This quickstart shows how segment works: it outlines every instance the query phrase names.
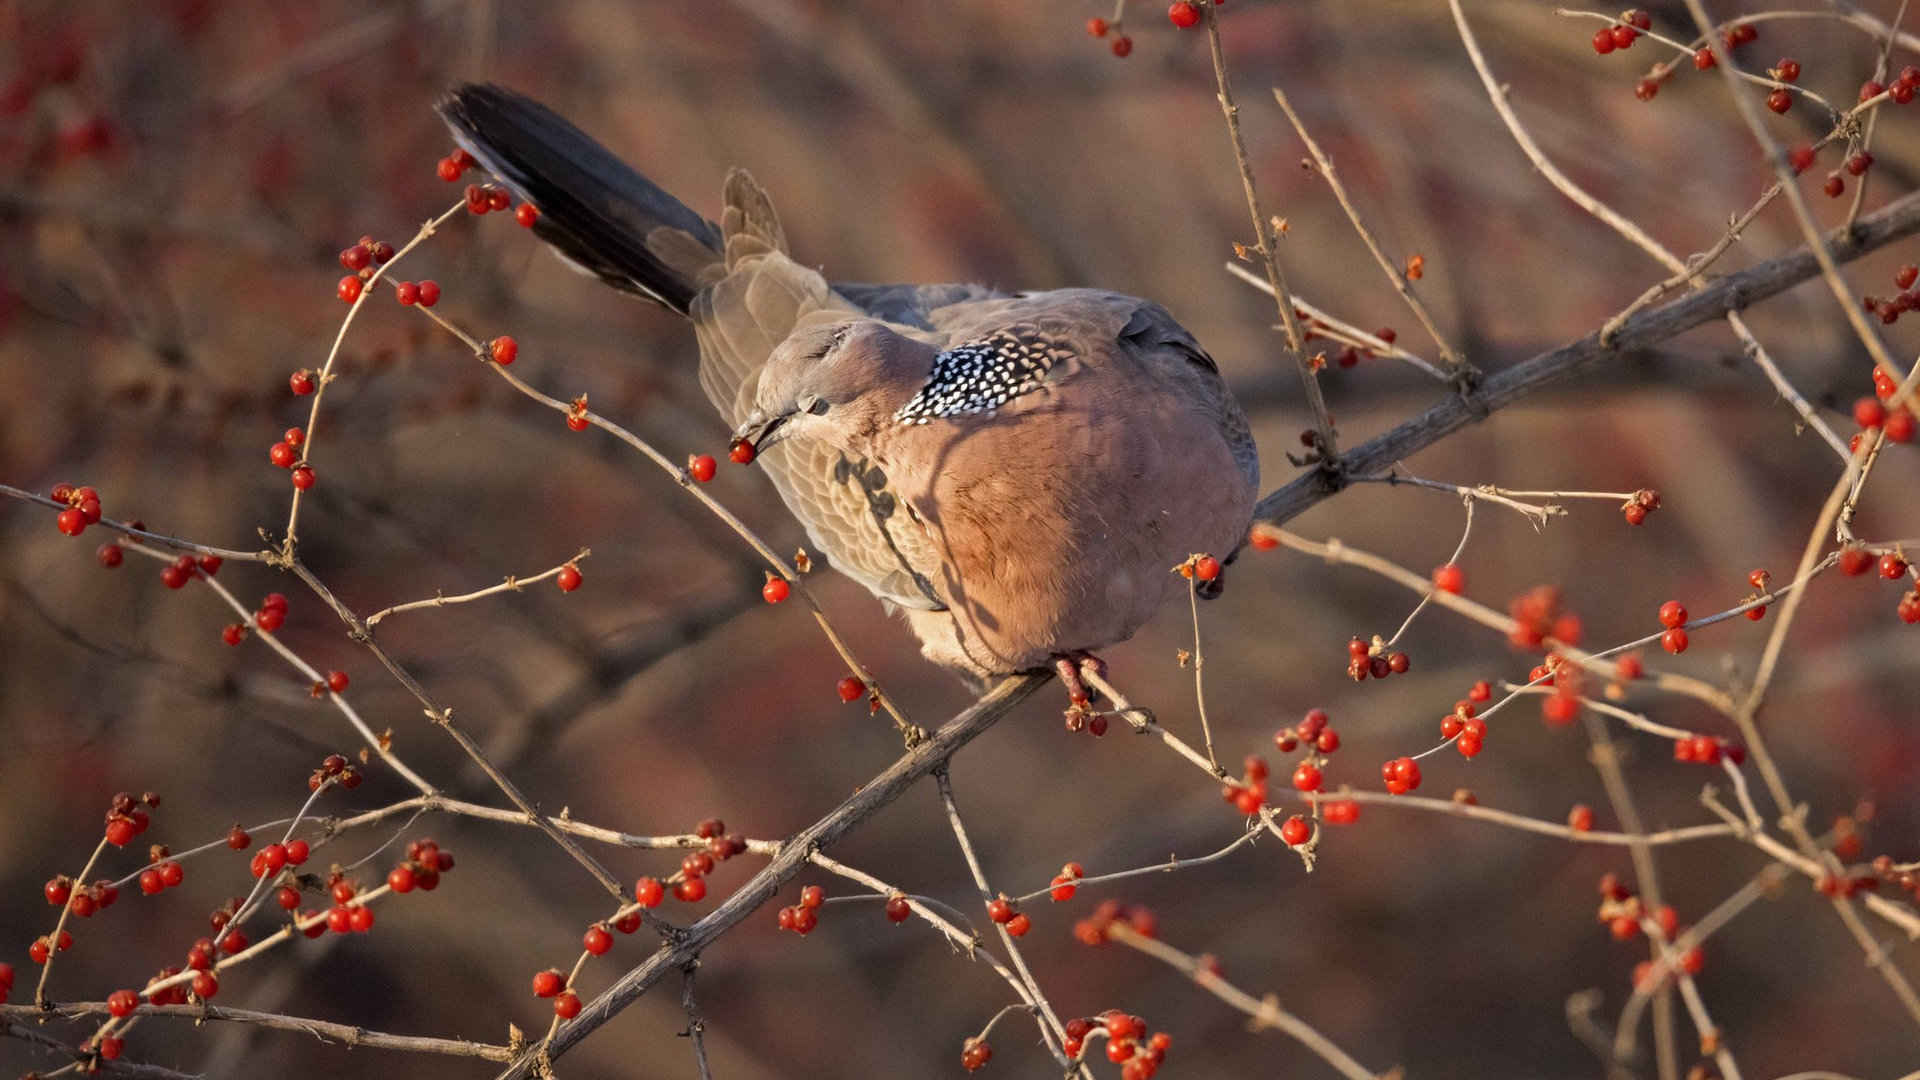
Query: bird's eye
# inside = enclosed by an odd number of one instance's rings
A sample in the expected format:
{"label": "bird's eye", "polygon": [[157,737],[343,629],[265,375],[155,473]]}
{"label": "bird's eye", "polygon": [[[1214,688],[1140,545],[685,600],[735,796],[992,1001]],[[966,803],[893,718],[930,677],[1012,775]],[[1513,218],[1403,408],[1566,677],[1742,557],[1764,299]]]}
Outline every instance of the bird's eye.
{"label": "bird's eye", "polygon": [[823,415],[828,411],[829,405],[824,399],[817,397],[811,397],[801,402],[803,411],[811,415]]}

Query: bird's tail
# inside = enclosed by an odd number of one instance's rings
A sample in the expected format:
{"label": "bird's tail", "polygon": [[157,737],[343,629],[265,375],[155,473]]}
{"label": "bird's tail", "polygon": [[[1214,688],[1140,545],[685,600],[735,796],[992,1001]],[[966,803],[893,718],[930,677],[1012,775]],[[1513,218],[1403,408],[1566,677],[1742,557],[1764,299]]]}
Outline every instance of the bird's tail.
{"label": "bird's tail", "polygon": [[453,89],[437,106],[458,144],[521,199],[540,212],[533,230],[570,262],[615,287],[650,299],[685,315],[694,296],[724,271],[722,231],[643,176],[563,117],[527,97],[494,85],[470,84]]}

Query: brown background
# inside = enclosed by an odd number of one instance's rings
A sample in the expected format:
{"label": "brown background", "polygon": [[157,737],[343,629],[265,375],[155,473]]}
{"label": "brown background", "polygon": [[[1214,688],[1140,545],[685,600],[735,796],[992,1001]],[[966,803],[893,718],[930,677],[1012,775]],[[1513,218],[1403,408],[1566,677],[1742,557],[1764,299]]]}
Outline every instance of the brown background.
{"label": "brown background", "polygon": [[[0,76],[61,75],[0,123],[0,480],[42,490],[61,479],[97,485],[111,515],[242,548],[284,523],[288,489],[264,449],[304,412],[285,376],[321,361],[341,314],[333,253],[365,231],[398,241],[456,193],[432,175],[446,141],[429,105],[452,80],[494,78],[544,98],[708,214],[728,166],[748,165],[776,195],[797,255],[842,278],[1102,285],[1160,298],[1210,347],[1255,417],[1271,488],[1306,418],[1269,328],[1273,305],[1220,270],[1248,226],[1199,33],[1177,34],[1154,5],[1133,5],[1134,56],[1119,62],[1081,30],[1086,4],[247,4],[0,3]],[[713,813],[751,836],[777,838],[807,823],[896,755],[897,739],[832,693],[838,665],[798,604],[767,609],[745,549],[651,466],[512,394],[428,324],[382,301],[357,325],[323,423],[303,554],[360,611],[544,568],[590,545],[586,587],[396,618],[380,635],[544,806],[636,832],[676,832]],[[1167,941],[1219,955],[1242,986],[1268,990],[1370,1066],[1420,1077],[1593,1076],[1598,1068],[1563,1020],[1566,995],[1597,986],[1616,1010],[1643,948],[1613,945],[1593,922],[1593,881],[1625,856],[1381,807],[1330,838],[1311,878],[1273,844],[1111,894],[1155,906]],[[1430,353],[1263,93],[1288,88],[1393,252],[1426,255],[1425,294],[1451,337],[1490,370],[1589,331],[1662,272],[1541,183],[1499,126],[1439,4],[1234,2],[1223,24],[1263,194],[1293,225],[1283,254],[1302,295]],[[153,787],[168,796],[149,838],[183,847],[292,810],[318,757],[358,743],[260,644],[220,645],[227,613],[199,586],[169,594],[146,559],[106,574],[40,510],[13,503],[0,518],[0,946],[32,998],[24,946],[52,924],[39,884],[79,865],[112,791]],[[1516,407],[1409,462],[1424,476],[1523,487],[1662,489],[1667,506],[1638,531],[1595,503],[1537,535],[1514,514],[1481,511],[1465,561],[1470,593],[1495,604],[1536,582],[1560,583],[1596,643],[1646,634],[1667,597],[1703,613],[1740,600],[1749,568],[1791,569],[1836,466],[1715,326]],[[430,820],[460,865],[439,891],[383,904],[371,936],[303,943],[228,979],[220,1002],[500,1043],[508,1022],[545,1030],[527,976],[570,959],[603,898],[574,864],[530,832]],[[873,907],[835,907],[806,941],[775,932],[771,907],[707,954],[700,987],[718,1077],[956,1075],[960,1042],[1009,998],[1005,986],[918,927],[890,928]],[[1244,561],[1205,616],[1215,736],[1234,761],[1312,705],[1329,708],[1346,740],[1330,779],[1369,786],[1378,760],[1431,745],[1435,720],[1472,680],[1526,672],[1500,639],[1434,612],[1414,627],[1412,675],[1355,687],[1341,675],[1348,635],[1392,631],[1410,597],[1366,575],[1276,553]],[[1649,105],[1630,92],[1657,46],[1597,58],[1588,24],[1535,5],[1473,3],[1470,14],[1528,124],[1565,169],[1680,251],[1703,249],[1766,175],[1720,84],[1686,70]],[[1049,690],[960,756],[953,776],[995,884],[1026,892],[1071,857],[1099,872],[1213,849],[1238,828],[1211,784],[1147,742],[1065,736]],[[721,447],[725,434],[697,391],[685,326],[568,273],[507,219],[458,220],[401,275],[441,281],[440,311],[481,335],[516,334],[522,375],[562,397],[579,392],[672,455]],[[1891,586],[1824,578],[1808,599],[1763,722],[1817,824],[1871,796],[1882,810],[1867,850],[1915,856],[1914,631],[1895,622]],[[1750,1077],[1817,1068],[1881,1077],[1915,1066],[1915,1032],[1823,902],[1797,882],[1713,940],[1701,989]],[[1027,955],[1064,1013],[1126,1007],[1175,1035],[1168,1076],[1332,1074],[1144,957],[1070,942],[1085,901],[1037,908]],[[193,860],[185,888],[98,915],[56,969],[55,997],[97,999],[180,957],[212,906],[247,884],[240,855]],[[1577,732],[1546,730],[1522,707],[1495,724],[1481,759],[1433,758],[1425,786],[1557,821],[1578,800],[1614,824]],[[136,1030],[127,1056],[216,1075],[484,1075],[474,1064],[328,1047],[301,1036],[153,1021]],[[413,764],[461,795],[500,801],[311,598],[261,568],[232,565],[221,578],[249,599],[276,587],[295,597],[284,639],[316,665],[350,671],[355,702]],[[1821,285],[1808,283],[1755,317],[1763,341],[1838,427],[1869,372]],[[1294,524],[1430,568],[1455,545],[1461,511],[1443,494],[1371,487],[1329,501]],[[833,854],[971,912],[971,889],[929,789],[913,792]],[[822,574],[820,594],[855,648],[923,724],[966,702],[862,591]],[[675,985],[647,998],[562,1062],[563,1076],[693,1076]],[[1845,103],[1872,67],[1872,41],[1833,23],[1769,24],[1750,59],[1801,58],[1805,83]],[[1325,378],[1346,441],[1377,435],[1442,392],[1410,370],[1373,362]],[[1121,683],[1181,732],[1195,728],[1190,687],[1171,659],[1191,633],[1173,610],[1109,658]],[[1714,842],[1664,852],[1666,888],[1686,919],[1702,913],[1763,865],[1750,849]],[[1702,773],[1633,735],[1631,773],[1650,821],[1696,823]],[[1768,627],[1740,621],[1703,633],[1672,668],[1719,680],[1749,673]],[[1883,461],[1859,523],[1867,536],[1916,535],[1911,449]],[[787,550],[801,538],[759,475],[725,466],[711,490]],[[1873,200],[1909,186],[1910,118],[1882,123]],[[1029,1026],[1004,1023],[994,1075],[1045,1075]],[[1727,258],[1732,268],[1799,242],[1777,208]],[[1909,243],[1848,269],[1857,290],[1884,292]],[[1662,723],[1724,730],[1694,705],[1639,698]],[[328,808],[369,807],[406,792],[381,773]],[[647,944],[625,939],[584,977],[595,992]],[[604,851],[621,877],[669,869],[667,857]],[[1819,119],[1800,107],[1774,130],[1804,140]],[[3,1041],[0,1067],[52,1066]],[[350,860],[384,839],[370,832],[331,850]],[[721,891],[750,873],[751,858],[715,873]],[[1655,9],[1656,26],[1679,34],[1679,6]],[[106,146],[76,153],[96,118]]]}

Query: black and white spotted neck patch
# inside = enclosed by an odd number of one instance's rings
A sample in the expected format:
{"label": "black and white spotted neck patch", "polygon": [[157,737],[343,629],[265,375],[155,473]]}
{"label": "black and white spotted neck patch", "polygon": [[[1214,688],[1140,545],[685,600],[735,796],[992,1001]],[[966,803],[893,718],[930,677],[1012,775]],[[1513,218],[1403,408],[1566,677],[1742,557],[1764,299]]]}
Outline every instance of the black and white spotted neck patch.
{"label": "black and white spotted neck patch", "polygon": [[893,416],[902,424],[925,424],[931,420],[984,413],[990,416],[1013,398],[1038,388],[1055,364],[1071,355],[1070,348],[1029,331],[1003,331],[949,348],[935,356],[927,383]]}

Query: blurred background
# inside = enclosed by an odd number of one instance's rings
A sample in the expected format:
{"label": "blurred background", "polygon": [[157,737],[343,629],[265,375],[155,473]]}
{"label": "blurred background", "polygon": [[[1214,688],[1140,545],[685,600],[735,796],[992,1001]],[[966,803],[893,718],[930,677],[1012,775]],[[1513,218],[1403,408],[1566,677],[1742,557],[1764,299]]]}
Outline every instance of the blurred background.
{"label": "blurred background", "polygon": [[[1126,60],[1084,30],[1096,4],[727,1],[713,4],[9,0],[0,25],[0,480],[41,491],[62,480],[97,486],[108,515],[243,549],[284,527],[289,488],[265,449],[307,413],[287,374],[322,362],[341,317],[335,254],[365,233],[398,243],[460,193],[433,174],[449,143],[430,106],[457,79],[494,79],[545,99],[706,214],[730,165],[749,166],[775,195],[798,258],[848,280],[978,280],[1009,288],[1094,284],[1159,298],[1210,348],[1254,417],[1271,489],[1308,421],[1272,331],[1273,305],[1221,269],[1249,228],[1201,32],[1179,33],[1154,3],[1128,6]],[[308,564],[360,612],[544,569],[589,546],[585,586],[394,618],[379,635],[543,807],[637,833],[682,832],[709,815],[752,837],[779,838],[809,823],[898,754],[889,727],[833,693],[840,666],[800,605],[765,606],[751,554],[657,470],[601,434],[578,435],[476,367],[452,339],[381,296],[356,323],[328,397],[300,536]],[[1589,1077],[1602,1069],[1566,1021],[1568,995],[1597,988],[1609,1028],[1645,946],[1614,944],[1594,918],[1596,878],[1631,871],[1625,854],[1372,805],[1326,839],[1314,874],[1269,842],[1202,868],[1035,906],[1025,953],[1063,1015],[1123,1007],[1175,1037],[1167,1076],[1326,1076],[1327,1066],[1136,952],[1076,945],[1069,927],[1104,895],[1153,906],[1165,941],[1220,957],[1232,980],[1280,1000],[1370,1067],[1420,1077]],[[1252,160],[1301,295],[1432,356],[1265,93],[1286,88],[1394,257],[1425,255],[1423,292],[1450,338],[1490,371],[1588,332],[1665,273],[1543,184],[1498,124],[1442,4],[1234,1],[1221,14]],[[221,644],[229,613],[202,587],[169,592],[149,559],[107,573],[39,507],[6,503],[0,529],[0,948],[32,1000],[26,945],[53,925],[41,883],[82,863],[115,790],[164,794],[147,840],[185,848],[297,808],[319,757],[360,743],[261,643]],[[1518,515],[1483,508],[1463,560],[1470,594],[1497,606],[1532,584],[1558,583],[1596,645],[1644,635],[1669,597],[1702,614],[1738,603],[1755,566],[1788,575],[1837,468],[1716,324],[1505,411],[1407,462],[1421,476],[1523,488],[1661,490],[1666,506],[1636,530],[1596,502],[1536,533]],[[430,817],[417,823],[459,859],[441,889],[382,904],[374,933],[300,943],[230,975],[219,1003],[494,1043],[549,1021],[529,974],[571,961],[605,897],[569,859],[533,832]],[[1271,750],[1274,729],[1322,706],[1345,738],[1328,781],[1372,787],[1376,762],[1431,746],[1438,719],[1475,679],[1522,678],[1533,660],[1437,610],[1409,631],[1412,673],[1356,686],[1344,677],[1346,638],[1394,631],[1412,599],[1371,576],[1276,552],[1249,556],[1204,615],[1210,713],[1224,760]],[[1009,991],[921,926],[890,927],[876,906],[835,906],[805,941],[776,931],[771,905],[705,955],[699,990],[716,1077],[943,1076]],[[1660,46],[1595,56],[1589,23],[1536,3],[1470,1],[1467,10],[1525,122],[1565,170],[1680,252],[1703,250],[1768,178],[1720,83],[1685,66],[1650,104],[1632,93]],[[480,335],[515,334],[524,378],[620,419],[672,457],[722,449],[726,433],[695,386],[692,336],[676,318],[569,273],[508,218],[458,219],[399,272],[443,285],[438,311]],[[952,775],[992,880],[1010,893],[1038,889],[1070,858],[1097,873],[1216,849],[1240,828],[1214,786],[1151,742],[1066,735],[1051,687],[959,756]],[[1893,618],[1897,586],[1829,576],[1808,596],[1762,722],[1817,827],[1874,799],[1866,854],[1918,855],[1915,632]],[[1914,1028],[1823,901],[1796,880],[1710,941],[1701,991],[1750,1077],[1824,1068],[1868,1078],[1920,1067]],[[247,886],[245,857],[224,851],[188,862],[185,886],[79,923],[52,996],[95,1000],[181,958],[214,906]],[[249,602],[276,588],[294,598],[283,638],[315,666],[349,671],[355,704],[411,764],[459,796],[502,800],[308,594],[264,567],[230,564],[220,578]],[[1483,803],[1557,821],[1578,801],[1616,827],[1578,729],[1546,729],[1526,706],[1499,717],[1479,759],[1430,758],[1423,795],[1470,787]],[[217,1076],[487,1075],[485,1063],[341,1048],[287,1033],[145,1021],[126,1057]],[[1753,313],[1760,340],[1843,433],[1870,366],[1817,281]],[[1429,569],[1460,537],[1458,501],[1429,491],[1364,485],[1291,523]],[[831,853],[905,888],[977,910],[931,786],[922,785]],[[858,654],[929,727],[969,700],[860,589],[817,571],[814,585]],[[564,1076],[695,1076],[673,979],[562,1060]],[[1872,73],[1877,43],[1836,20],[1765,23],[1748,60],[1800,59],[1804,84],[1843,104]],[[1109,658],[1117,681],[1176,730],[1196,734],[1185,614],[1172,609]],[[1411,369],[1372,359],[1324,377],[1345,443],[1359,443],[1445,393]],[[1765,865],[1751,848],[1715,841],[1660,852],[1665,893],[1690,922]],[[1650,824],[1699,823],[1703,772],[1628,732],[1629,774]],[[1857,524],[1866,537],[1920,536],[1914,450],[1896,446],[1878,467]],[[1748,677],[1770,624],[1733,620],[1653,665],[1727,683]],[[758,473],[725,466],[710,490],[786,551],[804,539]],[[1910,189],[1920,141],[1901,114],[1878,125],[1867,207]],[[1729,270],[1799,244],[1786,209],[1775,206],[1721,262]],[[1024,1020],[996,1029],[995,1075],[1051,1074]],[[1847,267],[1854,289],[1886,295],[1911,241]],[[1638,691],[1630,703],[1663,723],[1724,733],[1715,715]],[[378,767],[324,811],[375,807],[409,792]],[[624,937],[582,980],[595,993],[651,945]],[[670,855],[598,850],[622,878],[672,870]],[[61,1060],[0,1039],[0,1072],[50,1069]],[[1795,142],[1826,130],[1814,108],[1768,121]],[[371,829],[322,850],[349,863],[390,837]],[[1683,6],[1652,6],[1655,29],[1689,38]],[[1817,191],[1835,156],[1804,181],[1827,222],[1845,211]],[[749,857],[715,871],[722,895],[756,867]]]}

